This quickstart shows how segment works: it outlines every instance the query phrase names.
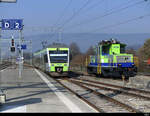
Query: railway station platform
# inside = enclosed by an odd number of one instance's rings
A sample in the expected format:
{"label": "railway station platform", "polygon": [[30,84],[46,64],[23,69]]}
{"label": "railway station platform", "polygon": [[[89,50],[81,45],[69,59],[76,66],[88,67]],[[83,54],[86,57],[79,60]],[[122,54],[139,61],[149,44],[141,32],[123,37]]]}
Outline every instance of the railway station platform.
{"label": "railway station platform", "polygon": [[10,66],[10,67],[0,71],[1,78],[0,83],[1,88],[6,96],[6,102],[0,105],[0,111],[1,113],[6,112],[46,112],[50,113],[57,112],[96,112],[96,110],[95,110],[70,92],[66,89],[61,86],[61,85],[44,73],[36,69],[27,67],[24,66],[22,73],[22,75],[19,79],[19,74],[18,67],[14,66]]}

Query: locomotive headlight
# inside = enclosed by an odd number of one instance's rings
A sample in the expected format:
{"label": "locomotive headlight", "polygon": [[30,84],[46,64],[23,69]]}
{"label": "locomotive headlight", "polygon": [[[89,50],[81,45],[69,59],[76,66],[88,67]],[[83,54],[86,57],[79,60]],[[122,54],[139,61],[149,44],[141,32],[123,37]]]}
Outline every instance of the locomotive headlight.
{"label": "locomotive headlight", "polygon": [[121,66],[123,64],[118,64],[118,66]]}

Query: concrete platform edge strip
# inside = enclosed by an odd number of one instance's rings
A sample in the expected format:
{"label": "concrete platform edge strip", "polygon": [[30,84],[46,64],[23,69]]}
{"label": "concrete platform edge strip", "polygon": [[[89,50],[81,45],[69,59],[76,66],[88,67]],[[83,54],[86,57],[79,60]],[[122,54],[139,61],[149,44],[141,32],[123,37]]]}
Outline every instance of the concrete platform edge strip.
{"label": "concrete platform edge strip", "polygon": [[72,112],[83,112],[71,101],[61,92],[55,92],[56,89],[57,91],[57,88],[45,77],[36,69],[34,69],[41,78],[48,86],[51,90],[55,91],[54,92],[58,97],[71,111]]}

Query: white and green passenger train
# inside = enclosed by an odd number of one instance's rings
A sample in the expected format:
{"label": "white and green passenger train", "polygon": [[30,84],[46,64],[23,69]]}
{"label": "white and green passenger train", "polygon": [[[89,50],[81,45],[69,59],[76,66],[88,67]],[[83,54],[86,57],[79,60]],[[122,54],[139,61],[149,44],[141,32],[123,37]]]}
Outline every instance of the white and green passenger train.
{"label": "white and green passenger train", "polygon": [[45,71],[45,72],[49,72],[51,74],[56,76],[60,76],[67,75],[69,70],[69,48],[63,45],[64,46],[57,44],[56,45],[52,45],[46,48],[34,53],[33,63],[35,67],[36,67]]}

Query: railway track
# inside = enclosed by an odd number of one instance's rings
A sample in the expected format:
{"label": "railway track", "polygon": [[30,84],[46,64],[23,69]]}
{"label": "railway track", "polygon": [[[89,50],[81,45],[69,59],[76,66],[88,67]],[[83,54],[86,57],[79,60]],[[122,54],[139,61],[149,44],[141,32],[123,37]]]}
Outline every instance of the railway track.
{"label": "railway track", "polygon": [[55,79],[53,80],[55,80],[61,85],[65,88],[67,89],[72,93],[85,102],[92,107],[97,111],[100,112],[105,112],[103,110],[97,107],[97,106],[90,102],[81,95],[75,91],[73,90],[69,87],[62,83],[61,80]]}
{"label": "railway track", "polygon": [[[114,84],[110,84],[110,83],[104,83],[104,82],[100,82],[100,81],[93,81],[93,80],[89,80],[89,79],[82,79],[81,77],[80,79],[74,79],[79,81],[89,82],[94,84],[103,85],[103,86],[107,86],[107,87],[113,87],[113,88],[117,88],[120,89],[120,91],[125,92],[126,91],[126,92],[128,91],[128,92],[134,92],[134,93],[138,93],[138,94],[147,94],[147,95],[150,95],[150,91],[147,90],[136,89],[137,88],[125,87],[126,86],[114,85]],[[119,91],[119,90],[118,91]]]}
{"label": "railway track", "polygon": [[[116,89],[108,87],[104,86],[106,87],[98,85],[95,85],[100,83],[88,80],[84,80],[89,82],[96,83],[94,84],[83,82],[83,78],[82,80],[80,79],[71,79],[71,81],[80,83],[81,84],[87,85],[93,87],[101,89],[101,90],[112,91],[119,94],[119,93],[122,94],[136,97],[141,98],[148,100],[150,100],[150,97],[149,96],[145,96],[135,93],[124,90],[125,89]],[[147,91],[141,91],[145,93]],[[112,87],[111,84],[110,86]],[[129,88],[132,89],[134,88]],[[120,87],[122,88],[122,86]],[[150,96],[150,93],[149,94]]]}
{"label": "railway track", "polygon": [[[142,111],[137,108],[136,108],[128,103],[122,101],[111,97],[112,96],[107,95],[102,92],[98,91],[100,90],[110,91],[116,92],[120,94],[122,94],[126,96],[134,96],[134,97],[150,101],[150,96],[147,95],[150,95],[150,91],[141,90],[134,88],[127,87],[111,84],[94,81],[86,79],[78,78],[62,77],[58,77],[60,78],[52,78],[75,95],[84,101],[89,105],[99,112],[129,112],[140,113],[144,112]],[[142,95],[140,94],[145,94],[148,96]],[[49,75],[48,72],[47,74]],[[102,85],[104,86],[99,86]],[[96,87],[97,89],[95,89]],[[99,90],[97,90],[98,88]]]}
{"label": "railway track", "polygon": [[[75,81],[72,80],[67,78],[62,78],[64,79],[55,79],[55,80],[74,94],[87,103],[98,111],[101,112],[109,112],[107,111],[114,112],[129,112],[140,113],[142,112],[128,105],[121,102],[106,95],[100,92],[97,92],[97,91],[86,86],[79,82]],[[88,94],[84,94],[87,92],[89,92]],[[66,83],[67,81],[68,83],[67,85]],[[68,84],[70,83],[72,83],[72,84]],[[72,85],[73,83],[75,85]],[[95,99],[96,101],[93,100]],[[82,90],[83,89],[85,90]]]}
{"label": "railway track", "polygon": [[150,73],[148,72],[139,72],[138,75],[150,76]]}
{"label": "railway track", "polygon": [[10,66],[12,64],[9,62],[5,62],[2,64],[0,64],[0,70],[2,70]]}

